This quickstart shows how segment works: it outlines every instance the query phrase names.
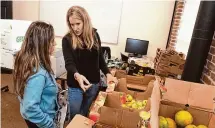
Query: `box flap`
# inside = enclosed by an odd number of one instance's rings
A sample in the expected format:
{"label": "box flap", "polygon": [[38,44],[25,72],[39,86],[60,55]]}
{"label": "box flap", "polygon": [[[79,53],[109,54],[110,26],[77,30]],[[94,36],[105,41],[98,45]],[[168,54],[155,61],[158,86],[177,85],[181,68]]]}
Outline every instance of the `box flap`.
{"label": "box flap", "polygon": [[135,92],[135,99],[138,100],[146,100],[151,97],[154,85],[154,81],[151,81],[148,85],[148,86],[145,92]]}
{"label": "box flap", "polygon": [[101,122],[101,123],[113,126],[118,126],[120,124],[122,116],[122,111],[121,109],[111,108],[104,106],[103,105],[100,109],[100,115],[99,122]]}
{"label": "box flap", "polygon": [[150,81],[155,79],[156,78],[152,75],[139,76],[135,76],[128,75],[126,76],[127,82],[127,83],[134,84],[143,85],[147,86]]}
{"label": "box flap", "polygon": [[192,83],[183,81],[171,79],[170,78],[166,78],[165,85],[165,86],[167,90],[167,92],[165,92],[162,98],[162,100],[165,100],[178,103],[183,104],[187,104],[188,102],[189,93],[190,89],[190,84]]}
{"label": "box flap", "polygon": [[95,101],[92,105],[90,109],[90,113],[89,114],[90,119],[94,120],[95,122],[99,117],[99,116],[98,112],[101,106],[103,106],[105,102],[107,95],[107,93],[105,92],[100,91]]}
{"label": "box flap", "polygon": [[215,126],[215,114],[212,114],[212,116],[208,126],[208,128],[214,128]]}
{"label": "box flap", "polygon": [[160,104],[161,96],[160,89],[160,85],[158,81],[156,80],[154,83],[154,87],[152,92],[151,101],[151,115],[150,122],[151,128],[158,128],[159,124],[158,122],[159,122],[158,116]]}
{"label": "box flap", "polygon": [[198,125],[204,125],[208,126],[211,118],[212,117],[211,113],[207,111],[201,110],[194,108],[188,108],[188,110],[191,114],[193,117],[193,124]]}
{"label": "box flap", "polygon": [[122,113],[122,119],[119,126],[123,128],[137,128],[138,122],[140,121],[139,112],[131,112],[124,110]]}
{"label": "box flap", "polygon": [[115,74],[115,77],[119,78],[117,79],[125,78],[126,78],[127,73],[126,75],[126,70],[117,70]]}
{"label": "box flap", "polygon": [[[213,99],[215,96],[215,86],[206,85],[197,83],[189,82],[179,80],[169,79],[171,78],[166,78],[165,85],[167,92],[163,94],[162,100],[164,100],[181,104],[189,104],[190,106],[197,107],[209,110],[210,111],[212,111],[214,106]],[[207,93],[207,95],[203,95],[206,93]],[[199,102],[200,101],[202,102]]]}
{"label": "box flap", "polygon": [[144,76],[127,76],[127,88],[135,89],[140,90],[141,90],[145,91],[147,88],[147,87],[151,80],[153,80],[156,78],[152,75],[146,75]]}
{"label": "box flap", "polygon": [[126,78],[122,78],[118,80],[118,83],[116,87],[115,86],[115,91],[125,92],[126,94],[127,90],[127,85],[126,87],[127,83]]}
{"label": "box flap", "polygon": [[108,93],[108,94],[104,105],[108,107],[115,108],[121,108],[121,103],[120,100],[121,102],[120,97],[120,93],[124,93],[122,92],[118,92],[112,91],[114,92]]}
{"label": "box flap", "polygon": [[205,85],[204,84],[192,83],[191,86],[189,96],[188,103],[191,107],[192,106],[198,107],[206,109],[210,111],[213,111],[214,104],[213,102],[213,98],[215,98],[215,86]]}
{"label": "box flap", "polygon": [[144,85],[148,85],[148,84],[151,80],[155,80],[155,76],[154,75],[150,75],[146,74],[142,80],[142,82]]}
{"label": "box flap", "polygon": [[137,112],[132,112],[125,110],[121,109],[111,108],[104,106],[102,107],[101,108],[100,115],[101,115],[98,123],[101,124],[105,125],[104,126],[126,128],[133,128],[137,127],[137,125],[140,120],[139,114],[138,110]]}
{"label": "box flap", "polygon": [[72,120],[66,128],[73,128],[77,127],[80,128],[92,128],[92,127],[94,124],[95,123],[91,120],[81,115],[77,114]]}
{"label": "box flap", "polygon": [[126,84],[127,86],[127,83],[126,78],[121,78],[121,80],[120,78],[116,87],[115,86],[115,91],[119,92],[123,92],[127,94],[129,94],[133,96],[134,96],[134,91],[128,90]]}
{"label": "box flap", "polygon": [[147,86],[140,85],[134,84],[127,84],[127,88],[130,89],[132,89],[144,91],[147,89]]}

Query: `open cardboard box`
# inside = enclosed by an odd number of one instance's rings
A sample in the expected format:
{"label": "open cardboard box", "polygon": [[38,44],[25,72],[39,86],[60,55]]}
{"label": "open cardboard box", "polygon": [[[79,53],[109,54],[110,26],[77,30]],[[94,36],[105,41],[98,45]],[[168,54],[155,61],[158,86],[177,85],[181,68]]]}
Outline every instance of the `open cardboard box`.
{"label": "open cardboard box", "polygon": [[124,93],[132,95],[132,97],[136,98],[137,100],[138,98],[142,99],[142,97],[151,97],[152,92],[153,88],[153,86],[154,86],[152,81],[154,81],[152,80],[156,78],[153,77],[153,79],[151,79],[152,75],[149,79],[147,79],[144,81],[145,83],[144,87],[146,88],[144,92],[139,92],[130,90],[127,88],[128,82],[126,81],[129,81],[125,78],[123,78],[119,79],[117,86],[115,87],[115,91],[120,92],[124,92]]}
{"label": "open cardboard box", "polygon": [[127,84],[127,88],[132,89],[140,90],[145,91],[147,88],[148,84],[151,80],[155,80],[155,77],[152,75],[138,76],[134,76],[128,75],[126,76]]}
{"label": "open cardboard box", "polygon": [[[89,118],[96,122],[97,121],[98,121],[101,116],[100,115],[102,111],[99,111],[99,109],[103,106],[107,107],[108,110],[109,108],[111,112],[113,108],[114,109],[119,109],[120,111],[124,110],[125,111],[141,111],[141,109],[140,110],[136,110],[124,108],[122,106],[121,99],[120,95],[125,94],[129,94],[136,100],[146,100],[151,101],[149,100],[148,100],[151,96],[154,84],[152,83],[154,82],[149,82],[148,86],[145,92],[141,92],[131,91],[127,89],[126,84],[126,80],[127,79],[124,78],[120,79],[116,87],[115,86],[115,91],[114,91],[110,93],[104,92],[99,92],[99,94],[97,97],[95,102],[92,106],[90,111]],[[149,109],[150,107],[150,103],[149,101],[144,109],[142,109],[142,110]],[[104,117],[106,117],[105,115]]]}
{"label": "open cardboard box", "polygon": [[127,86],[129,89],[133,89],[145,91],[149,82],[152,80],[156,79],[155,78],[153,75],[149,75],[147,74],[144,76],[135,76],[127,75],[125,70],[118,70],[115,72],[115,76],[117,79],[126,78],[127,82]]}
{"label": "open cardboard box", "polygon": [[135,112],[128,111],[123,109],[111,108],[104,106],[103,105],[100,109],[100,115],[101,113],[99,120],[95,125],[96,128],[137,128],[138,122],[140,121],[139,112],[137,111],[133,111]]}
{"label": "open cardboard box", "polygon": [[[106,93],[105,98],[105,100],[102,107],[101,105],[98,110],[97,108],[97,113],[94,112],[96,111],[91,109],[90,115],[89,118],[97,122],[96,125],[96,127],[100,128],[108,126],[111,127],[128,128],[132,128],[137,127],[138,121],[140,120],[139,113],[141,111],[146,111],[150,110],[150,105],[151,105],[150,101],[149,97],[150,98],[152,93],[153,87],[154,86],[153,81],[151,82],[149,82],[148,86],[145,92],[141,92],[131,91],[126,88],[126,80],[127,79],[124,78],[120,79],[118,84],[113,92],[109,93]],[[129,94],[136,100],[148,100],[148,101],[145,107],[142,109],[136,110],[138,109],[132,109],[124,108],[120,105],[122,105],[121,100],[121,95],[124,94]],[[100,92],[101,94],[106,92]],[[98,104],[98,102],[95,102],[95,104]]]}
{"label": "open cardboard box", "polygon": [[114,75],[117,79],[126,78],[127,75],[126,70],[116,70],[115,73],[115,75]]}
{"label": "open cardboard box", "polygon": [[[148,98],[148,100],[147,104],[144,109],[137,110],[124,108],[121,107],[120,101],[117,102],[117,100],[113,98],[118,96],[114,94],[116,96],[107,96],[107,101],[106,101],[104,106],[102,106],[99,110],[100,117],[97,122],[95,126],[96,126],[96,128],[112,127],[123,128],[133,128],[137,127],[139,120],[140,122],[139,112],[142,111],[149,111],[150,109],[150,98]],[[115,102],[110,102],[113,101]]]}
{"label": "open cardboard box", "polygon": [[[215,86],[212,86],[195,83],[171,79],[167,78],[164,85],[167,90],[162,96],[160,92],[160,87],[161,85],[156,81],[154,82],[154,86],[151,99],[151,118],[150,122],[151,128],[158,128],[159,126],[159,116],[169,117],[173,119],[174,119],[175,114],[180,110],[184,110],[186,108],[188,112],[189,111],[193,117],[193,124],[198,126],[198,125],[202,124],[208,126],[208,128],[215,128],[215,117],[214,110],[215,107],[213,99],[215,96]],[[184,105],[190,105],[187,109]]]}

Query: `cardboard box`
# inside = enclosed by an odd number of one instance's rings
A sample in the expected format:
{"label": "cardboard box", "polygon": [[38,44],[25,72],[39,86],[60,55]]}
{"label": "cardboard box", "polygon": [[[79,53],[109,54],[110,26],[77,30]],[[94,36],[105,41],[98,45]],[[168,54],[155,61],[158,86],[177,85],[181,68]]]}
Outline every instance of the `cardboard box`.
{"label": "cardboard box", "polygon": [[65,73],[66,73],[65,64],[64,57],[62,56],[58,57],[50,56],[51,66],[54,73],[54,77],[56,78],[59,77]]}
{"label": "cardboard box", "polygon": [[[126,86],[126,80],[126,79],[124,78],[120,79],[116,87],[115,86],[115,91],[114,91],[110,93],[103,92],[99,92],[99,94],[97,97],[95,102],[92,106],[90,110],[89,117],[92,120],[96,122],[100,122],[99,119],[104,117],[101,117],[101,113],[100,109],[104,106],[108,108],[105,109],[112,111],[112,109],[119,109],[119,111],[125,110],[124,111],[136,112],[141,111],[141,110],[137,110],[125,108],[122,107],[121,96],[122,95],[129,94],[134,98],[132,99],[139,100],[148,100],[148,102],[147,103],[146,107],[143,109],[142,110],[149,110],[150,106],[150,100],[147,99],[149,99],[151,96],[153,88],[153,82],[149,82],[148,85],[148,86],[145,92],[139,92],[128,90]],[[108,122],[107,124],[109,125]],[[112,120],[111,118],[110,120]],[[103,121],[102,123],[104,123]]]}
{"label": "cardboard box", "polygon": [[167,76],[172,76],[172,77],[177,79],[178,75],[181,75],[183,71],[185,62],[185,55],[184,55],[173,50],[163,50],[157,49],[157,53],[155,59],[154,58],[155,70],[156,74],[162,76],[169,77]]}
{"label": "cardboard box", "polygon": [[2,19],[0,20],[1,36],[1,48],[6,50],[13,51],[13,52],[16,51],[20,50],[22,43],[24,39],[25,34],[28,28],[32,22],[31,21],[15,20],[6,19]]}
{"label": "cardboard box", "polygon": [[55,79],[56,78],[60,76],[66,72],[65,65],[64,57],[63,56],[62,49],[60,48],[56,48],[52,56],[50,56],[51,66],[53,71],[55,75]]}
{"label": "cardboard box", "polygon": [[119,78],[117,79],[126,78],[126,80],[127,88],[132,89],[145,91],[149,82],[152,80],[156,79],[155,78],[153,75],[137,76],[126,75],[126,71],[124,70],[117,70],[115,74],[115,77]]}
{"label": "cardboard box", "polygon": [[101,116],[99,120],[95,125],[96,128],[137,128],[138,122],[140,121],[139,112],[131,112],[126,110],[113,108],[109,109],[111,108],[104,106],[100,109]]}
{"label": "cardboard box", "polygon": [[95,101],[91,106],[89,114],[89,118],[94,121],[96,121],[94,122],[98,121],[99,117],[100,117],[99,110],[105,103],[106,99],[108,93],[100,91]]}
{"label": "cardboard box", "polygon": [[[184,110],[185,108],[190,112],[193,117],[193,123],[194,125],[198,125],[202,124],[208,126],[208,128],[215,128],[215,115],[214,113],[215,107],[213,99],[215,96],[215,87],[213,86],[205,85],[196,83],[188,82],[177,80],[167,78],[165,82],[165,88],[168,90],[162,96],[160,92],[160,87],[161,85],[157,82],[159,81],[155,81],[151,99],[151,118],[150,122],[151,128],[158,128],[159,126],[159,118],[158,116],[170,117],[170,118],[174,119],[175,114],[180,110]],[[190,105],[187,108],[186,105]]]}
{"label": "cardboard box", "polygon": [[94,122],[91,120],[81,115],[77,114],[69,124],[68,124],[66,128],[92,128],[92,126],[93,126],[95,122]]}
{"label": "cardboard box", "polygon": [[[99,110],[100,117],[99,118],[96,124],[96,128],[111,127],[130,128],[134,128],[137,127],[139,120],[140,122],[139,112],[142,111],[149,111],[150,109],[150,100],[149,98],[147,104],[144,109],[136,110],[138,109],[132,109],[122,108],[121,106],[119,94],[116,94],[120,92],[115,92],[115,95],[114,93],[110,94],[108,94],[105,104]],[[140,96],[137,98],[147,99],[147,97],[140,97]]]}
{"label": "cardboard box", "polygon": [[124,92],[130,94],[129,92],[133,92],[128,89],[132,89],[146,91],[150,82],[150,81],[155,80],[155,77],[151,75],[141,76],[129,76],[128,74],[127,78],[125,78],[119,79],[119,82],[115,89],[115,91]]}
{"label": "cardboard box", "polygon": [[15,57],[14,55],[15,53],[11,51],[3,49],[2,48],[0,52],[1,56],[1,61],[0,66],[4,68],[10,69],[14,69],[14,65]]}
{"label": "cardboard box", "polygon": [[[123,92],[115,92],[115,91],[111,93],[107,93],[107,96],[105,102],[103,106],[104,106],[112,108],[123,109],[130,111],[141,111],[141,108],[140,110],[134,109],[130,109],[124,108],[120,105],[122,105],[121,96],[122,95],[124,94],[122,93],[127,94]],[[141,92],[137,93],[133,93],[132,97],[134,98],[132,99],[139,100],[147,100],[149,99],[151,95],[147,92],[146,93],[144,92]],[[149,109],[150,108],[150,104],[147,104],[145,108],[144,107],[144,111],[145,109]],[[151,91],[150,90],[152,90],[150,87],[149,91],[149,92],[153,92]],[[152,84],[151,84],[152,86],[154,85]]]}
{"label": "cardboard box", "polygon": [[[149,84],[147,90],[144,92],[139,92],[127,90],[126,85],[126,80],[124,77],[122,80],[121,78],[113,93],[107,93],[104,105],[99,108],[97,113],[93,113],[96,114],[97,114],[96,126],[97,128],[110,127],[111,127],[132,128],[137,127],[139,120],[140,122],[139,112],[144,110],[145,111],[151,110],[150,109],[150,105],[151,105],[150,101],[152,101],[150,99],[154,84],[152,83],[154,82],[149,82]],[[148,100],[147,104],[146,105],[143,109],[134,109],[124,108],[122,107],[122,103],[121,96],[126,94],[130,94],[135,100]],[[93,119],[92,116],[94,114],[91,114],[89,119]],[[116,92],[116,91],[120,91],[121,92]]]}
{"label": "cardboard box", "polygon": [[90,109],[89,116],[90,119],[96,122],[100,116],[99,112],[98,112],[101,106],[102,107],[104,105],[108,94],[108,92],[113,92],[115,88],[116,84],[112,82],[110,83],[108,83],[108,88],[107,86],[106,92],[102,92],[101,90],[96,98],[95,102],[92,104]]}
{"label": "cardboard box", "polygon": [[116,70],[115,75],[115,76],[117,79],[126,78],[127,75],[126,70]]}

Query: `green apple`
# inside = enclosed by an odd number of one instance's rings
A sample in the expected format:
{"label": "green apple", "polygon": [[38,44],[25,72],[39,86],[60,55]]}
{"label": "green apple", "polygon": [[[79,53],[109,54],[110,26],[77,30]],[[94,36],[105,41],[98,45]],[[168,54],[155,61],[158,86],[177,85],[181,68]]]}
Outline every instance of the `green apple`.
{"label": "green apple", "polygon": [[133,100],[133,97],[129,94],[127,94],[126,97],[126,101],[129,102]]}
{"label": "green apple", "polygon": [[133,109],[137,109],[138,107],[136,103],[133,103],[132,106]]}
{"label": "green apple", "polygon": [[139,101],[136,101],[136,105],[137,103],[138,107],[142,107],[143,106],[143,102]]}
{"label": "green apple", "polygon": [[142,102],[143,106],[146,106],[147,102],[147,100],[143,100]]}

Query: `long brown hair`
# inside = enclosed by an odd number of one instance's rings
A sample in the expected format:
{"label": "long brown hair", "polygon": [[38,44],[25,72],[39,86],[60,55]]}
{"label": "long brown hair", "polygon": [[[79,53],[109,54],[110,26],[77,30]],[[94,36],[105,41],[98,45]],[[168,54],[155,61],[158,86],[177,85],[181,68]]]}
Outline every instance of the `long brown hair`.
{"label": "long brown hair", "polygon": [[49,50],[51,46],[54,41],[54,31],[53,26],[44,22],[40,21],[36,21],[36,22],[31,23],[25,35],[25,36],[21,49],[17,54],[15,59],[14,68],[14,83],[15,93],[21,96],[22,97],[24,93],[24,89],[26,84],[29,77],[37,72],[38,72],[39,67],[41,66],[50,73],[54,73],[53,72],[51,68],[50,56]]}
{"label": "long brown hair", "polygon": [[[95,33],[92,26],[91,20],[87,12],[83,7],[77,6],[73,6],[68,10],[66,20],[67,20],[67,24],[70,30],[69,32],[72,38],[72,45],[73,49],[74,49],[78,48],[83,49],[84,44],[87,48],[87,49],[91,49],[93,47],[98,48],[99,46],[98,42],[95,38]],[[72,29],[69,21],[69,17],[74,15],[79,18],[79,19],[83,21],[83,29],[82,38],[78,36],[75,35],[73,30]]]}

